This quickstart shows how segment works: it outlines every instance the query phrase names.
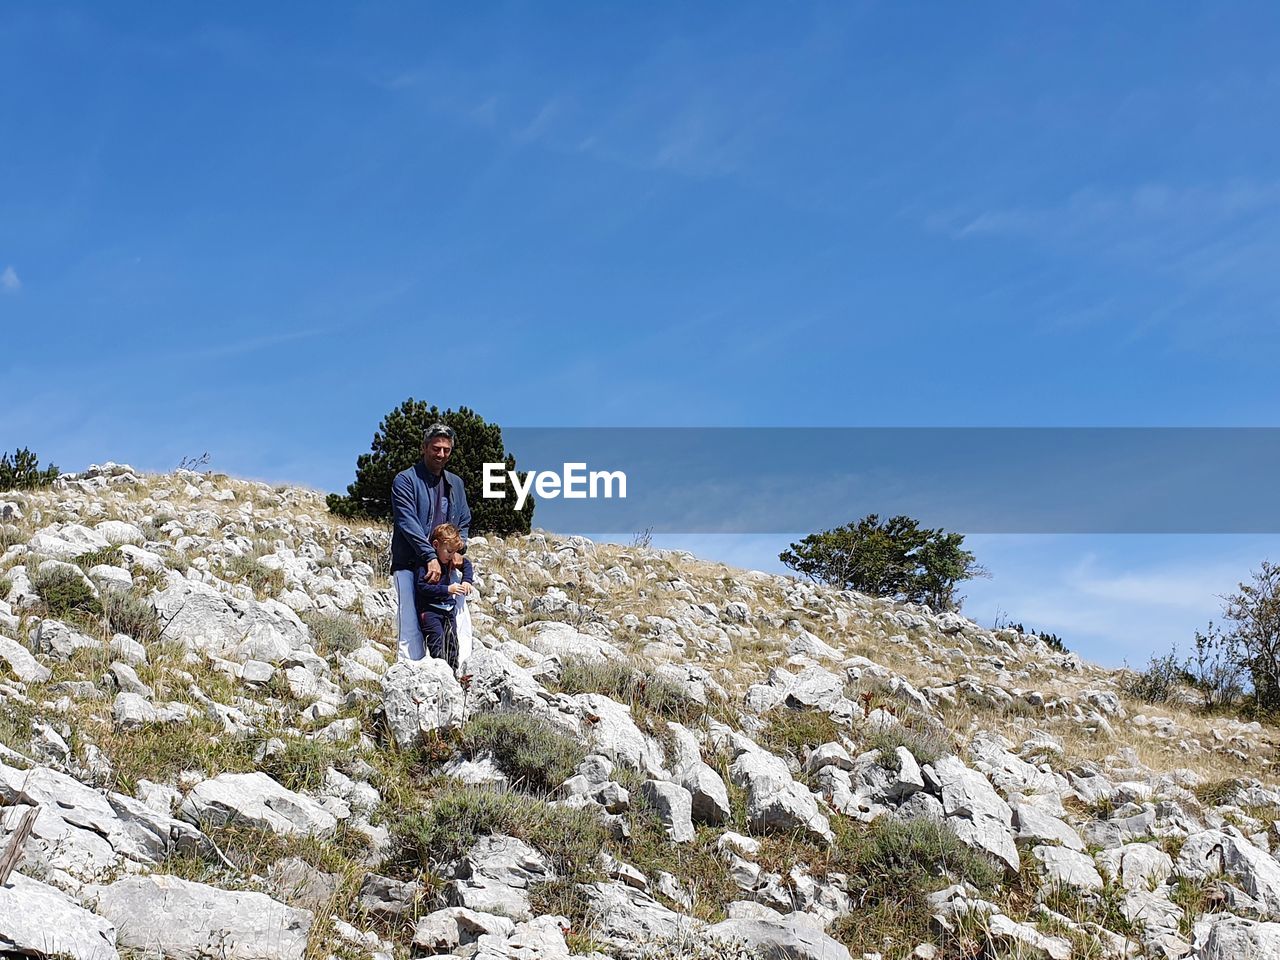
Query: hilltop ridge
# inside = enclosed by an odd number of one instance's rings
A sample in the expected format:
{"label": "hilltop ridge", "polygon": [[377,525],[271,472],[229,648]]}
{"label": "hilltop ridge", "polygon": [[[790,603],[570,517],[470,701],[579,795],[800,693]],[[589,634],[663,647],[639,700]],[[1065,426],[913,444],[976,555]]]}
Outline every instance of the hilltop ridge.
{"label": "hilltop ridge", "polygon": [[1252,958],[1280,954],[1280,795],[1274,727],[1126,697],[1122,677],[1025,633],[986,629],[962,617],[660,550],[547,534],[471,541],[479,595],[471,604],[478,648],[457,678],[442,662],[396,663],[388,528],[331,517],[319,492],[185,470],[150,476],[111,462],[61,477],[47,490],[0,493],[0,862],[8,849],[17,867],[0,894],[0,951],[28,957],[440,957],[526,958],[615,957],[1143,957]]}

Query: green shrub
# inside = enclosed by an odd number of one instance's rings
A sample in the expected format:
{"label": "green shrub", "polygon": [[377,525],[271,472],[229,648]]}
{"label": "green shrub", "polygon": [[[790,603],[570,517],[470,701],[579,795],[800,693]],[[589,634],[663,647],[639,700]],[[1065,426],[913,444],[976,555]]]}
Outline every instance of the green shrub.
{"label": "green shrub", "polygon": [[315,612],[307,612],[300,617],[308,627],[316,650],[322,656],[331,656],[336,653],[349,654],[364,645],[366,637],[358,622],[352,616],[345,614],[327,614]]}
{"label": "green shrub", "polygon": [[948,826],[927,820],[901,821],[885,815],[863,828],[840,823],[828,870],[846,874],[850,897],[862,906],[856,913],[835,921],[831,934],[851,947],[854,954],[861,950],[886,950],[886,937],[904,951],[917,943],[929,940],[931,911],[927,899],[928,894],[952,882],[968,881],[981,892],[992,892],[1001,878],[997,868],[985,857],[964,844]]}
{"label": "green shrub", "polygon": [[87,619],[101,617],[102,607],[92,588],[79,569],[48,563],[43,563],[29,575],[32,585],[50,616],[61,619],[74,619],[82,623]]}
{"label": "green shrub", "polygon": [[95,566],[101,565],[126,566],[120,547],[115,545],[87,552],[76,557],[74,562],[87,572]]}
{"label": "green shrub", "polygon": [[1178,698],[1179,688],[1191,680],[1184,663],[1177,655],[1176,650],[1171,650],[1168,654],[1151,656],[1147,669],[1130,674],[1123,682],[1120,689],[1127,695],[1154,704],[1166,703]]}
{"label": "green shrub", "polygon": [[153,605],[144,595],[132,590],[115,589],[109,587],[101,590],[102,619],[111,633],[122,633],[145,645],[159,641],[163,630]]}
{"label": "green shrub", "polygon": [[682,722],[691,722],[703,717],[707,708],[691,696],[679,685],[650,671],[625,662],[609,660],[591,660],[583,658],[569,658],[564,661],[558,687],[561,692],[571,695],[590,693],[602,694],[620,702],[630,704],[634,710]]}
{"label": "green shrub", "polygon": [[10,592],[13,586],[12,579],[7,576],[0,576],[0,599],[4,599]]}
{"label": "green shrub", "polygon": [[40,468],[38,457],[27,448],[20,448],[11,456],[7,452],[0,456],[0,491],[24,489],[33,489],[50,485],[59,475],[58,467],[51,464],[45,468]]}
{"label": "green shrub", "polygon": [[526,713],[510,712],[494,712],[480,715],[466,724],[458,734],[458,746],[468,758],[490,753],[498,766],[517,788],[536,793],[550,793],[571,776],[586,754],[585,748],[576,740],[546,720]]}
{"label": "green shrub", "polygon": [[482,836],[507,835],[525,841],[546,855],[560,874],[589,871],[609,836],[598,816],[589,810],[548,805],[544,800],[513,791],[458,784],[450,779],[435,782],[430,799],[417,811],[402,819],[393,830],[403,856],[427,870],[434,870],[464,855]]}

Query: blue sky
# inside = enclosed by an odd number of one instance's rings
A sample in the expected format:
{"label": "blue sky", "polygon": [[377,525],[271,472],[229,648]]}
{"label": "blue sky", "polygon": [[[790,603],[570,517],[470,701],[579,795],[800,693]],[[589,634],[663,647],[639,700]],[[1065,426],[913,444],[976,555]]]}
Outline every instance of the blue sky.
{"label": "blue sky", "polygon": [[[207,450],[218,470],[339,489],[383,414],[410,394],[446,406],[468,405],[503,425],[1275,425],[1278,416],[1280,180],[1277,176],[1280,10],[1270,4],[493,4],[50,5],[0,7],[0,179],[0,379],[6,387],[0,450],[26,444],[68,469],[110,458],[157,470]],[[1131,660],[1214,613],[1215,597],[1276,545],[1256,538],[1000,539],[982,544],[994,578],[969,591],[975,614],[984,603],[1062,633],[1088,655],[1116,663],[1122,643]],[[742,541],[719,553],[762,567],[777,550]],[[1132,604],[1109,596],[1132,587]]]}

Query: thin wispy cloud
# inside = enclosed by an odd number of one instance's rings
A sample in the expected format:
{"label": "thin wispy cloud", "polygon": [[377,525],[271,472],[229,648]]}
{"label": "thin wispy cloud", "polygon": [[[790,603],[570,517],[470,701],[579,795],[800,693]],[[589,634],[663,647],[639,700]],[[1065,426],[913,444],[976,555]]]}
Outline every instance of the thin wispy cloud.
{"label": "thin wispy cloud", "polygon": [[198,360],[220,359],[253,353],[316,337],[328,332],[326,328],[309,329],[247,338],[235,341],[199,345],[190,350],[181,351],[171,356],[171,360]]}
{"label": "thin wispy cloud", "polygon": [[1280,208],[1280,182],[1237,181],[1205,186],[1180,186],[1155,182],[1122,191],[1087,187],[1058,202],[989,208],[973,214],[958,213],[946,218],[949,231],[954,237],[1007,236],[1059,240],[1096,238],[1100,230],[1121,237],[1160,228],[1176,227],[1184,231],[1199,232]]}
{"label": "thin wispy cloud", "polygon": [[0,274],[0,287],[5,293],[12,294],[18,292],[22,287],[22,282],[15,269],[12,265],[7,265]]}

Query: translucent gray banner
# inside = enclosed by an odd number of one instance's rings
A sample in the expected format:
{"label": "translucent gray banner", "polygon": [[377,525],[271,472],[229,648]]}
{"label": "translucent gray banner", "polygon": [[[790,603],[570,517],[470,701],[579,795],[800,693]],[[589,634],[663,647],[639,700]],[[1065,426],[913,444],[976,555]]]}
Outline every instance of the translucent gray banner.
{"label": "translucent gray banner", "polygon": [[[1280,428],[645,428],[506,428],[502,433],[520,472],[534,470],[548,474],[530,490],[537,503],[534,525],[550,530],[628,534],[647,529],[657,533],[797,533],[830,528],[871,513],[911,515],[927,525],[968,533],[1280,533]],[[494,475],[494,491],[512,479]],[[626,475],[623,498],[616,472]],[[566,478],[570,491],[584,496],[564,497]]]}

